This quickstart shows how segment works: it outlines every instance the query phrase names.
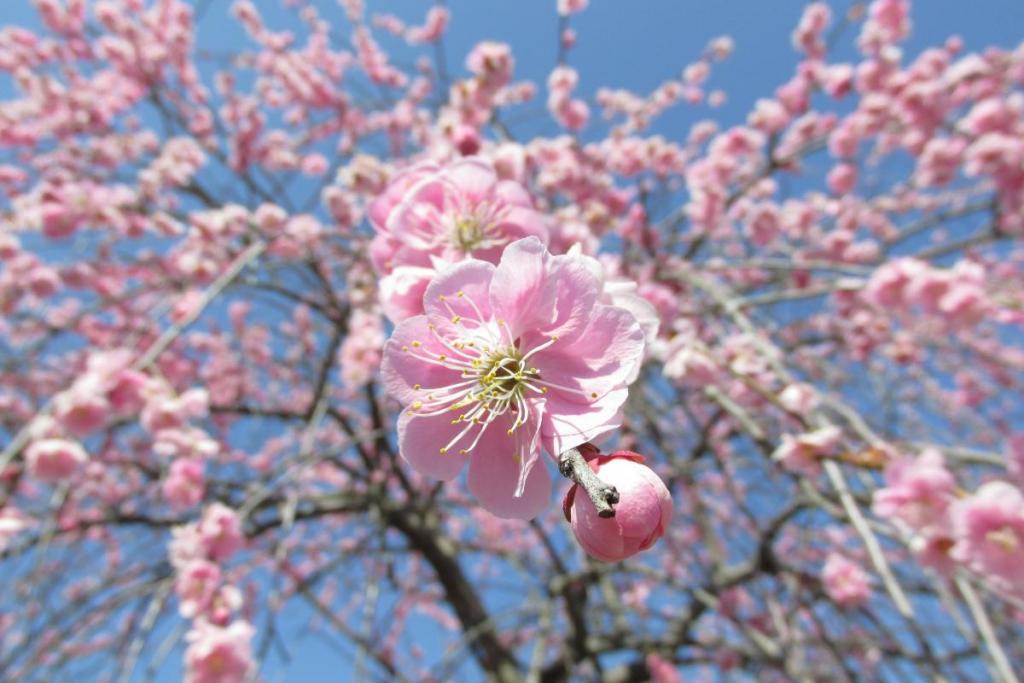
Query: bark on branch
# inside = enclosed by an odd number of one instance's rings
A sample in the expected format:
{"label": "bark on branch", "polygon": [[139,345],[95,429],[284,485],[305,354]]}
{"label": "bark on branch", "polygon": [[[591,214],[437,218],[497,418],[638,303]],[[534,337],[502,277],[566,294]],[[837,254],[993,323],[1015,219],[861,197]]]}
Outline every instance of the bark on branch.
{"label": "bark on branch", "polygon": [[572,448],[559,455],[559,469],[562,475],[576,483],[579,487],[585,491],[594,505],[600,517],[605,518],[610,518],[615,516],[614,504],[619,503],[619,494],[615,486],[608,484],[600,479],[590,467],[581,452],[576,448]]}

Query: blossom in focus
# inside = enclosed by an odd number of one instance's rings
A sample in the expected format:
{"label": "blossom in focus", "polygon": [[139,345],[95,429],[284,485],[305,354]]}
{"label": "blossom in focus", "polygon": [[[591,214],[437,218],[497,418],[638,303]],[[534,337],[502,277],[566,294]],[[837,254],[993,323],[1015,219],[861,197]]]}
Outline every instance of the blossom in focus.
{"label": "blossom in focus", "polygon": [[821,577],[824,588],[829,597],[840,606],[847,607],[857,607],[862,605],[870,598],[871,590],[870,577],[859,564],[837,553],[830,553],[823,567]]}
{"label": "blossom in focus", "polygon": [[1024,592],[1024,495],[1019,488],[1005,481],[991,481],[981,486],[973,495],[955,502],[950,511],[956,544],[951,551],[953,558],[964,563],[982,575],[993,578],[1006,588],[1018,593]]}
{"label": "blossom in focus", "polygon": [[251,643],[254,633],[253,627],[246,621],[236,621],[224,628],[200,620],[185,637],[190,643],[185,653],[186,683],[236,683],[246,680],[254,666]]}
{"label": "blossom in focus", "polygon": [[658,475],[643,463],[643,456],[629,451],[618,451],[608,455],[599,455],[589,460],[589,465],[604,482],[615,486],[619,494],[619,501],[614,507],[615,517],[602,518],[585,492],[581,493],[575,483],[568,491],[563,501],[563,511],[580,545],[590,556],[603,561],[612,562],[622,560],[649,548],[664,534],[672,515],[672,503],[669,491]]}
{"label": "blossom in focus", "polygon": [[80,444],[74,441],[54,438],[35,441],[25,450],[25,457],[28,470],[35,477],[41,480],[53,483],[63,481],[71,477],[88,458],[87,454]]}
{"label": "blossom in focus", "polygon": [[469,460],[469,488],[485,508],[499,517],[530,519],[542,510],[550,498],[551,483],[546,467],[536,466],[542,445],[553,456],[619,427],[628,384],[636,376],[644,353],[644,334],[633,315],[622,308],[598,303],[603,285],[580,256],[552,256],[539,239],[532,237],[515,242],[506,249],[498,266],[472,259],[443,270],[429,286],[423,300],[424,313],[401,322],[385,346],[382,377],[391,394],[405,406],[397,425],[401,456],[423,474],[445,480],[453,479]]}
{"label": "blossom in focus", "polygon": [[371,262],[382,277],[380,284],[381,302],[386,314],[396,322],[423,312],[423,295],[436,270],[470,257],[496,264],[507,244],[532,235],[547,244],[548,228],[525,189],[514,181],[500,179],[490,161],[477,157],[467,157],[442,166],[430,163],[416,165],[397,177],[369,209],[370,219],[377,233],[370,247]]}

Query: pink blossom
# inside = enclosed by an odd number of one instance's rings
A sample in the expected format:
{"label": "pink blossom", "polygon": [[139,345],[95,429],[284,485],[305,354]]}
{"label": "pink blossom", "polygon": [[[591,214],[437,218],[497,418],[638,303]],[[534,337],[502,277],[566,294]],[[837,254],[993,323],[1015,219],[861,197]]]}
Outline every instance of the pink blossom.
{"label": "pink blossom", "polygon": [[26,464],[29,471],[33,476],[41,480],[54,483],[66,480],[71,477],[88,458],[87,454],[79,443],[63,439],[52,438],[32,442],[25,451]]}
{"label": "pink blossom", "polygon": [[587,7],[589,0],[557,0],[557,9],[560,16],[565,16],[582,11]]}
{"label": "pink blossom", "polygon": [[916,458],[903,457],[891,462],[885,469],[886,487],[875,491],[872,508],[875,514],[881,517],[898,520],[906,524],[912,529],[919,531],[935,526],[944,526],[946,511],[954,497],[955,479],[945,467],[941,453],[933,449],[927,449]]}
{"label": "pink blossom", "polygon": [[208,608],[214,597],[221,581],[221,572],[219,566],[206,560],[195,560],[180,568],[175,586],[180,601],[179,612],[183,617],[191,619],[202,613]]}
{"label": "pink blossom", "polygon": [[783,464],[788,470],[810,476],[816,476],[820,470],[819,460],[824,456],[830,455],[841,438],[841,432],[836,426],[828,426],[811,432],[798,435],[784,434],[782,438],[782,442],[776,449],[772,457]]}
{"label": "pink blossom", "polygon": [[471,257],[496,264],[505,246],[520,238],[534,236],[547,243],[548,230],[540,215],[534,210],[528,193],[518,183],[499,179],[492,164],[482,158],[469,156],[442,167],[426,164],[414,167],[394,180],[382,197],[371,206],[369,215],[378,233],[371,246],[371,257],[378,272],[383,275],[381,302],[387,315],[397,322],[423,311],[421,297],[435,269]]}
{"label": "pink blossom", "polygon": [[469,488],[486,508],[500,517],[532,519],[549,501],[551,484],[546,467],[537,465],[541,444],[553,456],[618,427],[629,380],[635,377],[644,351],[643,332],[631,313],[623,309],[597,303],[602,285],[581,257],[550,255],[539,239],[528,238],[509,245],[498,266],[472,259],[443,270],[429,286],[424,297],[425,314],[401,322],[385,346],[382,376],[391,394],[405,406],[397,425],[401,454],[415,469],[435,478],[451,480],[469,459]]}
{"label": "pink blossom", "polygon": [[205,490],[203,468],[202,462],[196,459],[188,458],[182,458],[173,462],[170,467],[168,475],[163,484],[162,491],[165,500],[173,507],[179,509],[186,509],[199,503],[202,499]]}
{"label": "pink blossom", "polygon": [[1005,481],[991,481],[981,486],[973,495],[955,502],[950,509],[956,543],[951,554],[957,560],[966,564],[979,573],[995,580],[1006,588],[1019,593],[1024,591],[1024,496],[1019,488]]}
{"label": "pink blossom", "polygon": [[620,500],[615,506],[615,517],[601,518],[589,497],[574,484],[563,499],[563,510],[577,540],[588,555],[606,562],[623,560],[651,547],[665,533],[672,516],[672,502],[670,494],[663,481],[650,468],[643,464],[644,457],[629,451],[618,451],[608,455],[599,455],[590,459],[588,464],[603,481],[616,487]]}
{"label": "pink blossom", "polygon": [[468,55],[466,59],[466,67],[479,78],[486,90],[495,90],[508,84],[511,79],[514,62],[510,47],[504,43],[485,41],[476,45]]}
{"label": "pink blossom", "polygon": [[241,526],[241,520],[233,510],[220,503],[216,502],[206,508],[197,526],[198,535],[207,557],[217,562],[222,562],[228,559],[245,545],[245,539]]}
{"label": "pink blossom", "polygon": [[72,388],[57,395],[54,404],[54,414],[63,427],[74,436],[85,437],[102,428],[111,412],[111,408],[106,398],[104,388],[99,378],[93,375],[86,375],[79,379]]}
{"label": "pink blossom", "polygon": [[859,607],[867,602],[871,594],[871,585],[869,576],[860,565],[840,554],[834,552],[829,554],[822,570],[821,578],[825,591],[834,602],[843,607]]}
{"label": "pink blossom", "polygon": [[787,411],[799,415],[807,415],[816,408],[819,402],[819,398],[817,393],[813,386],[802,383],[795,383],[789,385],[779,394],[778,398],[780,403]]}
{"label": "pink blossom", "polygon": [[209,399],[208,392],[204,389],[190,389],[176,397],[162,387],[155,390],[148,395],[146,404],[141,414],[141,423],[149,432],[154,433],[167,429],[176,429],[182,427],[189,419],[198,419],[206,416],[209,406]]}
{"label": "pink blossom", "polygon": [[836,195],[844,195],[852,192],[855,187],[857,180],[857,170],[854,165],[847,163],[841,163],[832,168],[827,176],[826,181],[830,191]]}
{"label": "pink blossom", "polygon": [[225,628],[200,620],[186,636],[189,644],[185,654],[186,673],[185,677],[186,683],[239,683],[246,680],[251,673],[255,664],[252,657],[251,642],[254,635],[254,628],[246,621],[235,621]]}

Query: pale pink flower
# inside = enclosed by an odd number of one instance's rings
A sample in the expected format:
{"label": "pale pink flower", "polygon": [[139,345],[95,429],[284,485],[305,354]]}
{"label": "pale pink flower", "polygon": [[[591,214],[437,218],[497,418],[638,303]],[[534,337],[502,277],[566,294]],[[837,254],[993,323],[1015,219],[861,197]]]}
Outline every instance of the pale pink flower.
{"label": "pale pink flower", "polygon": [[254,633],[253,627],[246,621],[235,621],[225,628],[200,620],[185,637],[190,643],[185,653],[186,683],[240,683],[248,678],[254,667],[251,644]]}
{"label": "pale pink flower", "polygon": [[562,16],[567,16],[574,13],[577,13],[583,10],[587,7],[589,0],[557,0],[557,6],[558,14]]}
{"label": "pale pink flower", "polygon": [[779,394],[778,398],[781,405],[789,412],[800,415],[807,415],[817,407],[819,403],[819,398],[817,393],[813,386],[803,383],[795,383],[789,385]]}
{"label": "pale pink flower", "polygon": [[874,492],[872,510],[879,517],[898,520],[917,531],[936,526],[944,526],[946,511],[954,498],[955,480],[950,472],[945,468],[941,453],[933,449],[926,449],[916,458],[904,457],[893,461],[886,467],[885,476],[887,486]]}
{"label": "pale pink flower", "polygon": [[514,62],[509,45],[500,42],[484,41],[477,44],[468,54],[466,60],[466,66],[470,72],[474,73],[487,90],[495,90],[507,84],[511,79]]}
{"label": "pale pink flower", "polygon": [[203,466],[201,460],[190,458],[180,458],[171,464],[168,475],[163,484],[162,491],[165,500],[173,507],[177,509],[186,509],[199,503],[202,499],[205,489]]}
{"label": "pale pink flower", "polygon": [[794,436],[790,434],[783,434],[781,443],[776,449],[772,457],[783,464],[788,470],[810,476],[816,476],[820,470],[819,460],[824,456],[830,455],[841,438],[841,432],[836,426],[827,426],[811,432]]}
{"label": "pale pink flower", "polygon": [[549,501],[551,484],[546,467],[537,465],[541,444],[553,456],[618,427],[629,380],[635,377],[644,352],[643,332],[631,312],[598,303],[602,284],[580,257],[550,255],[538,238],[528,238],[509,245],[498,266],[475,260],[459,263],[441,272],[428,288],[424,297],[425,314],[401,322],[385,346],[382,377],[391,394],[405,406],[397,426],[401,455],[420,472],[446,481],[454,478],[469,460],[469,488],[487,510],[501,517],[532,519]]}
{"label": "pale pink flower", "polygon": [[834,195],[846,195],[854,190],[857,180],[857,169],[853,164],[845,163],[840,163],[833,167],[826,177],[826,182],[829,189]]}
{"label": "pale pink flower", "polygon": [[172,565],[179,569],[195,560],[206,559],[204,545],[195,523],[190,523],[171,528],[171,540],[168,545],[168,556]]}
{"label": "pale pink flower", "polygon": [[207,415],[209,407],[209,399],[208,392],[204,389],[196,388],[186,391],[178,396],[174,396],[167,390],[161,388],[153,391],[147,396],[146,404],[141,413],[141,423],[146,430],[153,434],[166,429],[177,429],[185,425],[188,420],[202,418]]}
{"label": "pale pink flower", "polygon": [[54,483],[66,480],[74,474],[88,459],[87,454],[80,444],[74,441],[54,438],[36,441],[29,445],[25,452],[25,458],[28,471],[35,477],[41,480]]}
{"label": "pale pink flower", "polygon": [[858,607],[867,602],[871,594],[871,585],[869,576],[860,565],[838,553],[829,554],[822,570],[821,578],[825,591],[834,602],[843,607]]}
{"label": "pale pink flower", "polygon": [[217,562],[222,562],[228,559],[245,545],[245,540],[240,519],[235,511],[218,502],[207,507],[197,526],[197,531],[207,557]]}
{"label": "pale pink flower", "polygon": [[574,484],[563,499],[563,511],[579,544],[591,557],[608,562],[623,560],[651,547],[665,533],[672,516],[672,501],[669,491],[658,475],[643,463],[643,456],[629,451],[618,451],[608,455],[599,455],[589,460],[589,465],[604,482],[615,486],[619,494],[619,501],[614,507],[616,516],[608,518],[600,517],[590,498]]}
{"label": "pale pink flower", "polygon": [[191,619],[206,611],[211,604],[221,582],[221,571],[218,565],[206,560],[195,560],[179,568],[175,588],[180,602],[179,611],[182,617]]}
{"label": "pale pink flower", "polygon": [[990,577],[1009,589],[1019,593],[1024,591],[1024,496],[1019,488],[1005,481],[992,481],[982,485],[971,497],[956,501],[950,508],[956,542],[951,554],[958,561],[965,563],[980,574]]}
{"label": "pale pink flower", "polygon": [[71,388],[58,394],[54,400],[54,415],[67,432],[78,437],[85,437],[102,428],[111,412],[111,407],[108,402],[100,378],[90,373],[79,379]]}
{"label": "pale pink flower", "polygon": [[442,167],[431,164],[417,165],[395,179],[369,209],[369,216],[378,233],[370,247],[371,260],[381,276],[381,302],[387,315],[397,322],[422,311],[422,294],[434,273],[443,266],[471,257],[497,264],[505,246],[520,238],[534,236],[547,243],[548,229],[542,218],[534,209],[529,194],[515,181],[500,180],[492,164],[483,158],[469,156]]}

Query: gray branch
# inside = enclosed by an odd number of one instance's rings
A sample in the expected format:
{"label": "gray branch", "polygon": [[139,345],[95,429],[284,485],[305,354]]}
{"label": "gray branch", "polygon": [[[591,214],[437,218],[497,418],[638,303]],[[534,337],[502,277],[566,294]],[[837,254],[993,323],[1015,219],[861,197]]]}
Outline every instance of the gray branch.
{"label": "gray branch", "polygon": [[600,479],[590,467],[578,448],[572,448],[559,455],[559,469],[562,475],[576,483],[579,487],[585,491],[597,510],[600,517],[605,518],[610,518],[615,516],[614,504],[619,503],[619,495],[615,486],[608,484]]}

